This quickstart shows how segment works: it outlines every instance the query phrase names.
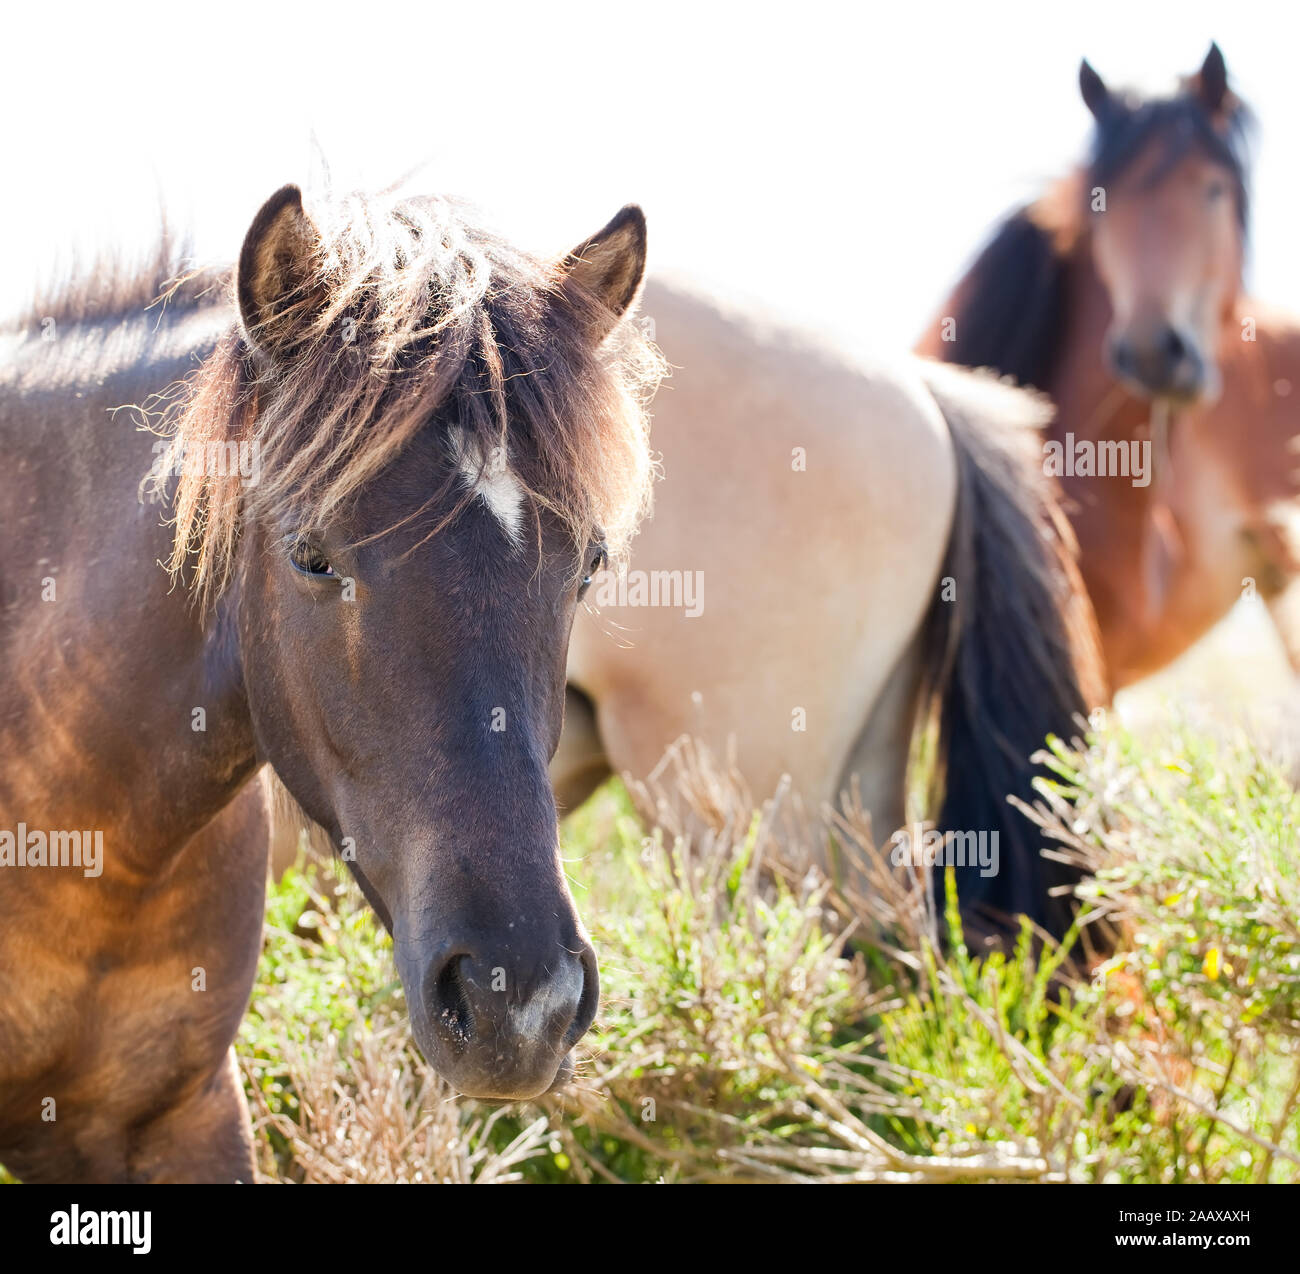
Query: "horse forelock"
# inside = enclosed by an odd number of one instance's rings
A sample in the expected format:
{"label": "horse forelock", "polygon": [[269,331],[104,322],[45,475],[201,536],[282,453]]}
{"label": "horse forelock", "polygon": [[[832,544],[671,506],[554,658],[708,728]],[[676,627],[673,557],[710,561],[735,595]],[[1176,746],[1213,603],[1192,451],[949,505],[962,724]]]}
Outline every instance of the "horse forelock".
{"label": "horse forelock", "polygon": [[1154,185],[1184,157],[1197,151],[1223,166],[1232,178],[1239,224],[1244,235],[1249,223],[1249,142],[1255,121],[1248,105],[1233,96],[1226,109],[1212,115],[1192,92],[1184,92],[1172,97],[1143,99],[1133,96],[1123,98],[1096,123],[1086,167],[1089,187],[1104,186],[1117,178],[1154,143],[1163,147],[1160,160],[1149,179]]}
{"label": "horse forelock", "polygon": [[[445,480],[411,516],[424,514],[457,482],[466,500],[481,494],[516,539],[524,509],[556,516],[577,545],[598,535],[616,555],[625,548],[649,500],[648,402],[661,374],[661,359],[635,323],[625,323],[600,347],[592,346],[587,299],[563,289],[560,267],[522,253],[476,224],[462,207],[442,198],[351,197],[312,213],[320,233],[291,346],[282,358],[264,358],[235,327],[190,382],[172,420],[174,457],[213,444],[248,444],[258,457],[257,485],[176,465],[176,530],[171,570],[192,572],[192,584],[204,597],[220,590],[228,577],[237,529],[242,516],[286,512],[306,526],[321,525],[341,510],[425,428],[443,430],[449,464]],[[465,481],[470,460],[482,470]]]}

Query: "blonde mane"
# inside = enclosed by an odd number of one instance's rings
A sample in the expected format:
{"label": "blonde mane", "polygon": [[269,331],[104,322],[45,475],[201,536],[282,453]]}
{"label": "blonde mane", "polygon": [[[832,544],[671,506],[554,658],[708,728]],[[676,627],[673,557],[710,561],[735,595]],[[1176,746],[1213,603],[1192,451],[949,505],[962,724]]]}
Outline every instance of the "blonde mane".
{"label": "blonde mane", "polygon": [[[425,428],[439,428],[482,457],[505,454],[537,520],[543,510],[556,516],[579,547],[599,536],[615,559],[623,553],[649,503],[652,468],[648,444],[648,403],[663,373],[662,359],[634,321],[626,321],[597,349],[589,338],[598,301],[566,283],[563,267],[522,253],[474,223],[461,205],[436,197],[352,196],[311,209],[319,237],[310,264],[311,278],[295,292],[293,343],[275,360],[260,356],[236,323],[181,391],[161,397],[170,445],[152,481],[157,489],[179,474],[173,498],[176,531],[168,567],[206,603],[228,584],[241,519],[277,513],[308,529],[330,521]],[[259,480],[253,485],[184,458],[248,446],[258,457]],[[454,467],[413,518],[428,509],[457,477]]]}

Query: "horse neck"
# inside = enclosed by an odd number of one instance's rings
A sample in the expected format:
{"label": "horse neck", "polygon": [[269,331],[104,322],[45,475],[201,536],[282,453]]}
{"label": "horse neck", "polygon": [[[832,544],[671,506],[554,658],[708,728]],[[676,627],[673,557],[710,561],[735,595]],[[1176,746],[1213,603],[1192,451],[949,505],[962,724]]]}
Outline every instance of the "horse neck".
{"label": "horse neck", "polygon": [[231,592],[205,620],[159,565],[170,545],[164,505],[140,500],[139,485],[154,459],[153,439],[120,404],[143,402],[194,367],[188,352],[149,353],[128,366],[74,379],[66,370],[73,347],[132,346],[127,322],[117,322],[107,331],[63,332],[53,347],[59,365],[39,345],[19,354],[20,372],[39,391],[9,399],[0,385],[0,443],[13,443],[18,455],[8,483],[0,472],[0,526],[20,518],[33,489],[58,493],[45,506],[55,511],[6,547],[13,580],[48,580],[48,599],[14,609],[0,619],[7,654],[24,673],[0,688],[0,719],[6,754],[22,759],[0,774],[0,813],[35,826],[91,828],[104,831],[105,872],[153,872],[226,804],[254,771],[256,758],[235,633],[238,594]]}
{"label": "horse neck", "polygon": [[169,809],[154,816],[154,853],[165,857],[181,848],[190,837],[229,803],[258,767],[252,720],[243,676],[238,633],[239,595],[234,585],[202,621],[184,595],[181,600],[187,611],[189,639],[181,644],[174,659],[165,651],[162,657],[171,664],[175,687],[148,722],[151,743],[156,749],[152,765],[156,782],[170,786]]}
{"label": "horse neck", "polygon": [[[244,681],[239,642],[239,584],[235,580],[207,611],[201,611],[183,584],[167,581],[159,562],[171,544],[169,527],[159,554],[135,565],[151,575],[153,604],[141,631],[134,619],[128,621],[140,634],[140,656],[136,665],[141,684],[158,686],[160,693],[151,697],[139,729],[153,785],[165,793],[165,808],[151,810],[147,817],[150,833],[141,840],[140,852],[159,859],[176,852],[233,798],[258,767],[252,722]],[[165,596],[158,593],[159,576],[167,589]]]}

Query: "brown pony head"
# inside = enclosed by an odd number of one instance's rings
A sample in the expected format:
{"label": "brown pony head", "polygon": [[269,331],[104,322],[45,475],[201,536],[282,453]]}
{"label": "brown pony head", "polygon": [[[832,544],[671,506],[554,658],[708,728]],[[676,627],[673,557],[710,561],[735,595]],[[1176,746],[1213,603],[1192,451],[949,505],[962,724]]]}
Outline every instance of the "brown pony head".
{"label": "brown pony head", "polygon": [[1135,391],[1149,397],[1185,403],[1215,396],[1219,390],[1218,345],[1240,289],[1244,252],[1247,200],[1242,142],[1247,120],[1245,109],[1229,88],[1224,58],[1215,44],[1201,67],[1172,98],[1144,99],[1111,91],[1085,60],[1080,67],[1080,88],[1097,124],[1087,181],[1095,265],[1110,297],[1114,315],[1106,350],[1113,372]]}
{"label": "brown pony head", "polygon": [[[185,576],[236,644],[259,752],[310,817],[328,831],[392,936],[417,1043],[440,1072],[467,1095],[528,1099],[568,1074],[567,1053],[590,1024],[598,999],[597,967],[562,873],[548,765],[561,731],[567,642],[576,607],[594,570],[624,548],[647,501],[650,468],[644,407],[659,363],[628,315],[645,269],[645,225],[639,209],[628,208],[561,262],[535,261],[478,227],[461,208],[439,198],[355,197],[308,211],[292,185],[268,200],[248,230],[234,282],[240,320],[199,373],[177,426],[175,571]],[[252,462],[229,477],[188,458],[239,446]]]}

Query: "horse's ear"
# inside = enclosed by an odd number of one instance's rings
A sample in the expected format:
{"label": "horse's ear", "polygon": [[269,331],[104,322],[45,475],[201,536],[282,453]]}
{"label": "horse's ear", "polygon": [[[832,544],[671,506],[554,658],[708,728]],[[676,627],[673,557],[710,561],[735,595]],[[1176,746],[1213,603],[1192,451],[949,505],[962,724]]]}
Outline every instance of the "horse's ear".
{"label": "horse's ear", "polygon": [[313,260],[318,240],[317,231],[303,208],[300,187],[289,183],[269,198],[255,217],[245,237],[239,259],[237,274],[237,296],[244,333],[252,346],[271,356],[284,351],[312,305]]}
{"label": "horse's ear", "polygon": [[1194,94],[1211,115],[1218,113],[1224,105],[1228,90],[1226,63],[1221,51],[1216,43],[1212,43],[1201,68],[1193,78],[1191,87]]}
{"label": "horse's ear", "polygon": [[591,335],[597,343],[604,340],[637,300],[644,278],[646,262],[647,234],[645,216],[636,205],[627,205],[599,232],[582,243],[566,257],[562,267],[564,274],[562,290],[571,294],[576,291],[598,303],[590,324]]}
{"label": "horse's ear", "polygon": [[1086,59],[1081,60],[1079,71],[1079,85],[1084,102],[1094,117],[1099,121],[1110,111],[1111,97],[1109,90],[1100,76]]}

